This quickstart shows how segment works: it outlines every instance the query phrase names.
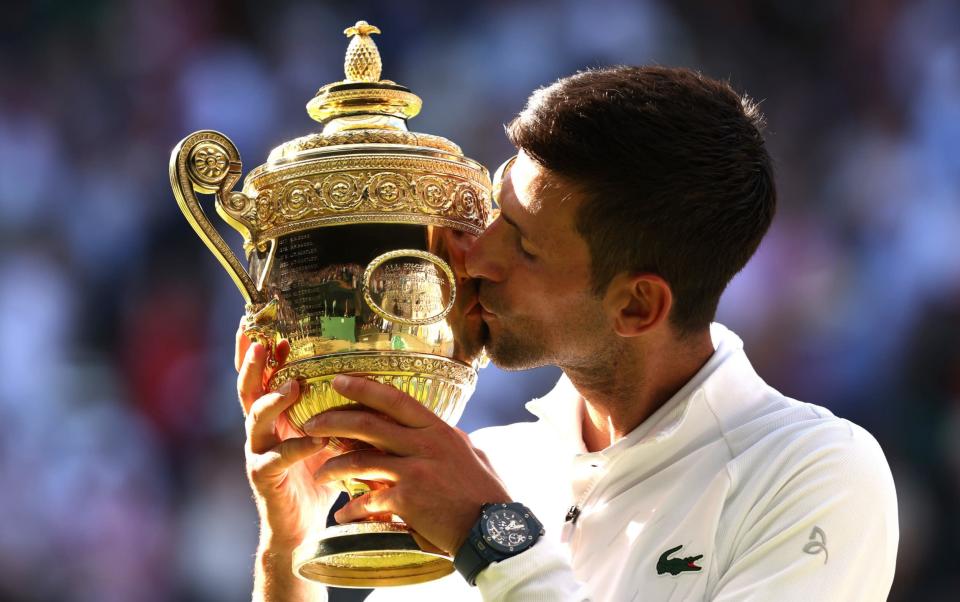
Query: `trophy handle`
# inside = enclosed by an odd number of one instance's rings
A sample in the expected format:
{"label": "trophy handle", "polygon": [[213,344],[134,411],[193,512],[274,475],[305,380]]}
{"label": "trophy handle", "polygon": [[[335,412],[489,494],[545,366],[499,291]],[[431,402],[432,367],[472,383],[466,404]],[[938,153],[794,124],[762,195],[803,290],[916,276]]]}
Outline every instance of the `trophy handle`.
{"label": "trophy handle", "polygon": [[[249,201],[242,192],[230,192],[241,175],[242,166],[236,146],[223,134],[210,130],[202,130],[187,136],[172,151],[169,168],[170,182],[179,207],[194,230],[228,273],[242,294],[247,304],[257,305],[266,302],[263,294],[219,233],[212,225],[194,193],[217,194],[216,207],[219,214],[225,218],[229,215],[222,206],[225,195],[227,204],[245,203]],[[228,218],[229,223],[236,228],[243,225]]]}

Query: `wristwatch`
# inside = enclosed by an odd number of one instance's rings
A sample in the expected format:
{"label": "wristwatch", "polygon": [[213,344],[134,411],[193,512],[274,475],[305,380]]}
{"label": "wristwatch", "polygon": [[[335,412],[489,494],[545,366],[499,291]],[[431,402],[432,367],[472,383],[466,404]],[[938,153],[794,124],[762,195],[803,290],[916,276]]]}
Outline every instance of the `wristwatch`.
{"label": "wristwatch", "polygon": [[471,586],[475,585],[478,574],[490,564],[515,556],[530,548],[544,533],[543,526],[528,508],[520,503],[506,503],[484,504],[481,509],[481,516],[471,529],[466,540],[457,552],[454,559],[455,567]]}

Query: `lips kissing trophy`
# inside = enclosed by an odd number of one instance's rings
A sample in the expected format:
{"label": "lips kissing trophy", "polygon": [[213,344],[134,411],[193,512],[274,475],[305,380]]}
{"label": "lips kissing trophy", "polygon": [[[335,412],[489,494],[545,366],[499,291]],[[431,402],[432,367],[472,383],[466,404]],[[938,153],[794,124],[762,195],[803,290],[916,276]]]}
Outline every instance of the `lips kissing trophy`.
{"label": "lips kissing trophy", "polygon": [[[475,301],[466,292],[471,283],[451,267],[452,248],[481,233],[491,216],[491,184],[488,171],[445,138],[408,131],[406,122],[420,111],[422,100],[400,84],[380,79],[381,59],[371,36],[380,30],[362,21],[344,31],[351,39],[345,58],[345,80],[322,86],[306,108],[323,129],[280,145],[244,179],[242,191],[232,190],[242,174],[239,153],[229,138],[215,131],[198,131],[184,138],[172,151],[169,173],[175,197],[189,223],[236,283],[246,302],[245,331],[272,351],[280,340],[287,339],[291,348],[288,360],[267,383],[271,391],[290,378],[301,381],[301,398],[286,414],[296,429],[320,412],[357,406],[331,388],[337,374],[361,375],[403,390],[450,424],[457,422],[476,382],[482,348],[465,315]],[[294,569],[300,577],[336,586],[371,587],[417,583],[441,577],[454,569],[450,558],[420,549],[406,526],[395,516],[323,528],[326,516],[316,516],[313,532],[295,552]],[[195,193],[214,194],[217,213],[243,236],[248,269],[232,252],[203,211]],[[349,480],[342,485],[353,498],[369,490],[367,483]],[[342,451],[359,447],[355,440],[333,441]]]}

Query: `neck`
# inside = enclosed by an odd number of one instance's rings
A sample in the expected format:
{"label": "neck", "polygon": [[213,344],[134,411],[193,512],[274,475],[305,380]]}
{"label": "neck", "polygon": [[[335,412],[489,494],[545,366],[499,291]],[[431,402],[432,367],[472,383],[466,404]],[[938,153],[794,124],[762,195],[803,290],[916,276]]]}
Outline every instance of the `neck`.
{"label": "neck", "polygon": [[645,353],[636,349],[620,350],[613,359],[608,356],[603,366],[579,367],[562,367],[583,400],[582,436],[587,450],[593,452],[606,448],[633,430],[660,408],[700,370],[714,352],[709,333],[705,332],[685,340],[658,347],[654,353]]}

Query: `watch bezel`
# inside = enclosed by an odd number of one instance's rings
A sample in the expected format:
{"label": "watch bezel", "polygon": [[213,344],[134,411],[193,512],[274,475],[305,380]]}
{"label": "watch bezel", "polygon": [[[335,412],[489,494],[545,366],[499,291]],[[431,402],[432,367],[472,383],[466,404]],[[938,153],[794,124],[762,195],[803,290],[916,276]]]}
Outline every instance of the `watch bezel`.
{"label": "watch bezel", "polygon": [[[482,511],[480,523],[480,533],[483,543],[492,549],[502,554],[514,555],[527,549],[535,543],[536,539],[535,532],[540,530],[539,523],[526,506],[501,503],[486,506]],[[523,521],[527,540],[515,546],[504,545],[497,541],[489,532],[487,528],[487,522],[497,513],[508,509],[520,516]]]}
{"label": "watch bezel", "polygon": [[[477,575],[492,563],[498,562],[520,554],[533,547],[545,533],[543,526],[530,509],[518,502],[483,504],[480,517],[472,526],[467,538],[455,555],[453,565],[471,586],[475,586]],[[504,546],[495,541],[486,530],[486,524],[492,512],[501,509],[510,509],[518,513],[524,521],[529,537],[525,543],[520,546]]]}

